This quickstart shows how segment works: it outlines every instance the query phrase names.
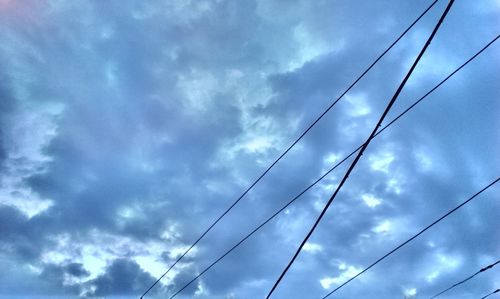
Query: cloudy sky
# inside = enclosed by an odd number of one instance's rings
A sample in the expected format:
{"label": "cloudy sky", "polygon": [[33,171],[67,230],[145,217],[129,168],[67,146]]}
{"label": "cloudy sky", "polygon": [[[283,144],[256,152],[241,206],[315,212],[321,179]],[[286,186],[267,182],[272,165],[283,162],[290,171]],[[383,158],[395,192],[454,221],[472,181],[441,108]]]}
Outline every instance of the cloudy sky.
{"label": "cloudy sky", "polygon": [[[128,1],[0,0],[0,298],[138,298],[168,267],[365,68],[432,2],[426,1],[296,0],[168,0]],[[413,234],[500,176],[500,89],[500,40],[373,141],[306,247],[272,298],[320,298]],[[441,0],[376,67],[323,118],[313,129],[145,298],[167,298],[245,235],[360,144],[366,138],[448,2]],[[499,213],[499,183],[460,210],[335,294],[332,298],[426,298],[500,258]],[[264,298],[347,168],[341,166],[176,298]],[[387,123],[500,33],[500,1],[458,0],[389,115]],[[441,298],[479,298],[500,286],[500,267],[495,267]]]}

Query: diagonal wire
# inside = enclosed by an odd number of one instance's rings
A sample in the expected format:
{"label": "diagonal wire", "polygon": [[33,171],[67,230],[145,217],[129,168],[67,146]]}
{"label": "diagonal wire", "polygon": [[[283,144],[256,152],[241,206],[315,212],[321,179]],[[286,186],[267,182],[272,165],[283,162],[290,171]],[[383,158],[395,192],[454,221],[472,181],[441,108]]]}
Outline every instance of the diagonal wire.
{"label": "diagonal wire", "polygon": [[292,144],[255,180],[220,216],[211,224],[185,252],[180,256],[176,260],[141,296],[140,299],[142,299],[164,276],[170,272],[173,267],[200,242],[209,231],[233,208],[280,160],[316,125],[337,103],[345,95],[380,61],[382,57],[394,47],[407,33],[439,0],[434,0],[427,8],[424,12],[407,27],[399,37],[376,58],[351,84],[329,107],[316,118]]}
{"label": "diagonal wire", "polygon": [[483,299],[484,299],[496,293],[500,292],[500,289],[496,289],[496,290],[480,298]]}
{"label": "diagonal wire", "polygon": [[448,212],[420,231],[404,242],[399,245],[395,248],[387,253],[385,255],[378,259],[363,270],[339,286],[322,298],[323,299],[328,297],[355,279],[392,254],[410,242],[415,239],[429,229],[456,211],[471,201],[483,192],[498,182],[500,178],[498,178],[465,201]]}
{"label": "diagonal wire", "polygon": [[[363,143],[341,160],[320,177],[293,198],[286,204],[244,237],[215,261],[204,269],[200,273],[173,295],[169,298],[173,298],[198,279],[230,253],[238,247],[259,230],[292,204],[304,194],[327,176],[357,152],[363,145]],[[384,131],[412,109],[426,98],[464,67],[476,58],[495,42],[500,36],[499,34],[481,49],[446,77],[411,105],[386,125],[373,136],[376,137]]]}
{"label": "diagonal wire", "polygon": [[349,167],[335,191],[329,199],[318,217],[291,259],[282,272],[274,284],[265,299],[269,299],[281,281],[296,259],[304,246],[318,225],[333,201],[341,189],[373,138],[388,113],[399,96],[421,58],[424,54],[440,27],[446,17],[454,2],[454,0],[450,0],[447,6],[426,42],[394,94],[371,133]]}
{"label": "diagonal wire", "polygon": [[430,298],[431,299],[435,298],[452,289],[459,285],[463,284],[477,275],[488,270],[492,268],[496,265],[500,263],[500,260],[499,260],[494,263],[487,266],[479,270],[473,274],[459,282],[454,284],[446,289],[435,295]]}

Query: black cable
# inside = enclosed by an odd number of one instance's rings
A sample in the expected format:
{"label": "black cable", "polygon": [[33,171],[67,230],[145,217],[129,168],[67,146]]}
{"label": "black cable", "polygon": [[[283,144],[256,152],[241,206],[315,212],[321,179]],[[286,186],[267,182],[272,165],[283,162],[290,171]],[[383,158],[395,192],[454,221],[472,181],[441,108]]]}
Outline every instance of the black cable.
{"label": "black cable", "polygon": [[347,180],[350,174],[353,170],[376,133],[379,127],[381,127],[383,121],[395,102],[414,70],[423,55],[427,49],[448,13],[454,2],[454,0],[450,0],[446,8],[426,42],[407,73],[400,84],[374,128],[348,169],[335,191],[332,195],[302,242],[291,259],[274,284],[265,299],[269,299],[297,257],[325,214],[331,204]]}
{"label": "black cable", "polygon": [[363,270],[339,286],[322,298],[323,299],[328,297],[346,285],[350,282],[355,279],[392,254],[416,238],[436,224],[438,223],[459,209],[495,184],[500,180],[498,177],[497,179],[485,187],[465,201],[448,212],[439,218],[404,242],[371,264]]}
{"label": "black cable", "polygon": [[500,292],[500,289],[498,289],[482,297],[481,299],[484,299],[496,293]]}
{"label": "black cable", "polygon": [[452,289],[455,287],[464,283],[471,279],[477,275],[488,270],[492,268],[499,263],[500,263],[500,260],[499,260],[494,263],[487,266],[476,272],[470,276],[457,283],[454,284],[446,289],[435,295],[430,298],[431,299],[435,298]]}
{"label": "black cable", "polygon": [[[297,195],[266,220],[259,225],[216,260],[199,273],[198,275],[185,285],[173,295],[169,298],[172,299],[200,277],[226,256],[238,247],[245,241],[293,203],[309,190],[342,164],[358,151],[363,145],[360,145],[348,155],[341,160],[325,173]],[[374,137],[376,137],[384,131],[412,109],[458,72],[477,57],[497,40],[500,36],[500,34],[475,54],[436,85],[391,121],[375,134]]]}
{"label": "black cable", "polygon": [[311,123],[301,135],[277,158],[233,203],[211,224],[185,252],[168,268],[166,272],[161,275],[141,296],[140,299],[142,299],[165,275],[169,273],[174,266],[188,253],[189,253],[195,245],[225,216],[248,192],[272,169],[318,122],[335,106],[337,102],[355,86],[378,62],[385,54],[391,50],[422,17],[440,0],[435,0],[429,6],[411,25],[407,27],[399,37],[386,49],[375,60],[369,67],[365,69],[362,73],[329,107],[317,117],[315,121]]}

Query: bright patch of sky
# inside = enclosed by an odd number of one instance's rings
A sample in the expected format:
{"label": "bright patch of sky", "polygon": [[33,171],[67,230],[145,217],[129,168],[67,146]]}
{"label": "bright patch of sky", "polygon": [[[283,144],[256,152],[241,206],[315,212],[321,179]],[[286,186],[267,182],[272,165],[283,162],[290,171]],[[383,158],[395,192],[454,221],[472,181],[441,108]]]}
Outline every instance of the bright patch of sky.
{"label": "bright patch of sky", "polygon": [[322,251],[322,247],[320,244],[308,242],[305,244],[304,245],[303,250],[308,253],[314,254],[319,252]]}
{"label": "bright patch of sky", "polygon": [[388,220],[385,220],[381,222],[374,227],[372,229],[373,232],[377,234],[388,234],[391,230],[392,226],[392,222]]}
{"label": "bright patch of sky", "polygon": [[391,164],[394,160],[395,159],[394,155],[390,152],[380,152],[382,153],[373,154],[368,157],[368,160],[372,169],[376,171],[380,171],[384,173],[389,173],[389,168]]}
{"label": "bright patch of sky", "polygon": [[342,264],[338,266],[338,268],[341,272],[338,276],[321,278],[320,282],[321,286],[325,289],[329,289],[335,286],[339,285],[359,273],[362,269],[349,265]]}
{"label": "bright patch of sky", "polygon": [[375,208],[376,207],[382,203],[382,200],[378,198],[371,194],[364,194],[361,196],[363,201],[367,206],[371,208]]}

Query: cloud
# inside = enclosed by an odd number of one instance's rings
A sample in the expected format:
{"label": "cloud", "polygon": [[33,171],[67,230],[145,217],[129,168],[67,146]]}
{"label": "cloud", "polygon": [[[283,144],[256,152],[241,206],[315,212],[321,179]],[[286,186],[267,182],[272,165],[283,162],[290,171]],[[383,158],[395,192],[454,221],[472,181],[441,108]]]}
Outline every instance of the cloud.
{"label": "cloud", "polygon": [[[133,297],[141,294],[344,89],[400,32],[428,3],[377,1],[238,1],[201,1],[145,1],[134,3],[115,1],[49,1],[0,1],[0,248],[0,265],[11,275],[0,274],[1,297]],[[276,297],[297,298],[320,297],[498,176],[499,149],[497,89],[499,59],[495,45],[376,139],[372,143],[278,290]],[[171,295],[296,194],[363,142],[445,5],[440,2],[357,86],[342,99],[194,249],[153,291],[151,298]],[[494,232],[498,204],[492,198],[499,187],[494,187],[431,231],[422,236],[342,290],[342,297],[396,298],[428,295],[493,260],[498,240]],[[264,296],[339,182],[347,165],[341,166],[189,287],[179,298],[256,298]],[[497,34],[498,5],[491,1],[477,3],[457,2],[387,119],[391,119]],[[473,297],[491,288],[498,277],[493,273],[478,281],[464,293]]]}
{"label": "cloud", "polygon": [[98,277],[89,283],[90,292],[85,296],[98,296],[121,295],[127,295],[136,293],[138,294],[148,286],[154,282],[154,278],[143,271],[140,268],[135,262],[122,259],[117,259],[106,269],[106,273]]}

